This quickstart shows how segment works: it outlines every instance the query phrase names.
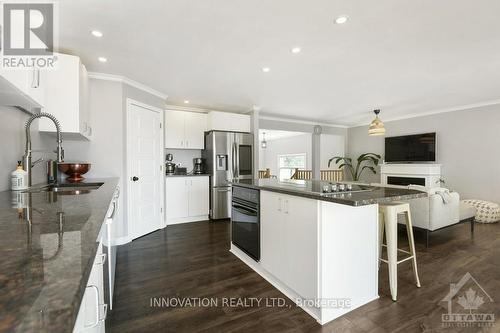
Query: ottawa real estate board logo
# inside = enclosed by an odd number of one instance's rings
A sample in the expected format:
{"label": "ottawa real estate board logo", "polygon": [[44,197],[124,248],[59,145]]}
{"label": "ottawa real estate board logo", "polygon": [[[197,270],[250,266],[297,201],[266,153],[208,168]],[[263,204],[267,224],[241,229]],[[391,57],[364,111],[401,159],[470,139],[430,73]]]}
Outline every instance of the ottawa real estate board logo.
{"label": "ottawa real estate board logo", "polygon": [[1,39],[1,65],[2,69],[26,69],[41,68],[45,69],[53,67],[55,58],[53,54],[55,38],[54,19],[54,3],[41,3],[35,2],[31,3],[19,2],[1,2],[1,26],[2,30]]}
{"label": "ottawa real estate board logo", "polygon": [[447,302],[447,313],[442,314],[442,325],[445,327],[491,327],[495,324],[494,302],[492,298],[470,273],[466,273],[457,283],[451,283],[449,293],[440,302]]}

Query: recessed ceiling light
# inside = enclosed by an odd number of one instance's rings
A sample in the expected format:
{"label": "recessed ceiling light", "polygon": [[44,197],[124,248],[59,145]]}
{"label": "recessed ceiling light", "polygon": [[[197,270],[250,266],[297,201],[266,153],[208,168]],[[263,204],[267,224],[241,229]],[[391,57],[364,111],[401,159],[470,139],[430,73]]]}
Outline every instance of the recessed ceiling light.
{"label": "recessed ceiling light", "polygon": [[335,23],[338,24],[343,24],[347,22],[349,18],[347,15],[340,15],[342,16],[338,16],[335,20]]}
{"label": "recessed ceiling light", "polygon": [[107,58],[103,57],[99,57],[98,60],[103,63],[107,62]]}
{"label": "recessed ceiling light", "polygon": [[185,105],[186,104],[189,104],[191,102],[188,100],[184,100]]}
{"label": "recessed ceiling light", "polygon": [[301,48],[299,47],[293,47],[290,51],[292,52],[290,53],[297,54],[301,52]]}
{"label": "recessed ceiling light", "polygon": [[96,30],[92,30],[91,33],[93,36],[98,37],[98,38],[103,37],[103,33],[100,31]]}
{"label": "recessed ceiling light", "polygon": [[266,73],[270,71],[270,68],[268,67],[264,67],[263,66],[262,71]]}

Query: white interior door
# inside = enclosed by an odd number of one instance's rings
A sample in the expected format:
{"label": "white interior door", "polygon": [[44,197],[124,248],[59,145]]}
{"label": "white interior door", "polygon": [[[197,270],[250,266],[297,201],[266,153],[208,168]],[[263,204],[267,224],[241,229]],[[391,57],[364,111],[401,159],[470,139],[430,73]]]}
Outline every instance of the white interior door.
{"label": "white interior door", "polygon": [[163,138],[163,115],[161,110],[150,107],[129,100],[128,105],[127,139],[128,163],[128,185],[129,192],[128,219],[129,233],[132,239],[137,238],[163,227],[162,209],[163,197],[163,170],[162,166]]}

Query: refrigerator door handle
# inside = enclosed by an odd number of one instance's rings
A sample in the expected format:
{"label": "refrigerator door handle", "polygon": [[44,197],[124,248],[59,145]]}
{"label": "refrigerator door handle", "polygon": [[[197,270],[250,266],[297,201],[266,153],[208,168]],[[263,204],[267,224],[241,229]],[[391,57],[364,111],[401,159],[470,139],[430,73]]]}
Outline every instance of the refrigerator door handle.
{"label": "refrigerator door handle", "polygon": [[233,142],[232,145],[231,149],[232,153],[232,174],[233,172],[232,178],[237,178],[236,165],[236,153],[235,146],[236,148],[236,143]]}

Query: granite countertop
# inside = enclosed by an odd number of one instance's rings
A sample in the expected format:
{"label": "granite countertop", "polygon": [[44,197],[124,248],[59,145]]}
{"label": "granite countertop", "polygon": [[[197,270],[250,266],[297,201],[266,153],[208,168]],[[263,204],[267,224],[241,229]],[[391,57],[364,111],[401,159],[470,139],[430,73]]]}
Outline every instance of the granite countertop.
{"label": "granite countertop", "polygon": [[22,193],[11,191],[0,192],[0,332],[72,332],[98,247],[97,239],[118,182],[118,178],[85,180],[89,183],[104,183],[99,189],[73,194],[40,191],[29,193]]}
{"label": "granite countertop", "polygon": [[402,201],[419,198],[428,196],[426,192],[415,190],[393,188],[385,187],[362,186],[370,191],[347,193],[341,193],[333,195],[323,196],[319,193],[324,185],[329,184],[331,182],[314,180],[294,180],[280,181],[276,179],[252,179],[250,180],[239,180],[231,182],[232,186],[237,186],[250,188],[269,191],[298,196],[313,199],[331,202],[353,206],[360,206],[383,203],[394,201]]}

